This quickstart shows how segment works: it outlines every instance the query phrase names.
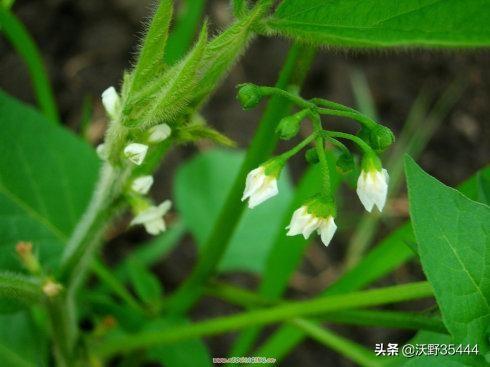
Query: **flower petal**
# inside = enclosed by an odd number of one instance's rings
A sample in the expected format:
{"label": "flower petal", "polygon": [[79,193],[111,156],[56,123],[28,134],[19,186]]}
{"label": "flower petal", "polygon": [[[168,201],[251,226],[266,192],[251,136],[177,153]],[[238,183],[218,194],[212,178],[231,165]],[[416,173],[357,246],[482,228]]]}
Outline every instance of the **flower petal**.
{"label": "flower petal", "polygon": [[319,229],[318,229],[322,242],[325,246],[329,245],[337,229],[337,227],[332,216],[327,219],[324,219],[320,225]]}
{"label": "flower petal", "polygon": [[131,187],[132,190],[140,194],[145,195],[147,194],[153,184],[154,180],[152,176],[148,175],[146,176],[141,176],[133,180]]}
{"label": "flower petal", "polygon": [[277,180],[274,178],[267,177],[264,181],[261,187],[256,190],[250,197],[249,202],[249,208],[253,208],[267,200],[272,197],[278,194]]}
{"label": "flower petal", "polygon": [[245,189],[243,194],[242,201],[246,200],[248,198],[255,193],[255,191],[259,189],[262,185],[266,177],[265,176],[264,171],[262,167],[259,167],[249,172],[247,176],[246,181]]}
{"label": "flower petal", "polygon": [[148,150],[148,146],[143,144],[135,143],[131,143],[125,147],[124,150],[124,155],[132,162],[137,165],[141,165],[143,162],[146,156]]}

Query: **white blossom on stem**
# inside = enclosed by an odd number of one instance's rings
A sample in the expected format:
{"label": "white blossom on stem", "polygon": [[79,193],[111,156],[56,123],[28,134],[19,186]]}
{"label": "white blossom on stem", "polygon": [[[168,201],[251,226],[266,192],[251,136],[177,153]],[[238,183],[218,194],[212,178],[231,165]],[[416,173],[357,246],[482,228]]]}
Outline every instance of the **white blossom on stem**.
{"label": "white blossom on stem", "polygon": [[302,234],[305,239],[308,239],[311,234],[315,231],[320,235],[322,242],[325,246],[328,246],[332,239],[336,231],[337,227],[334,221],[334,217],[332,215],[324,216],[319,216],[309,213],[308,208],[305,204],[294,212],[290,224],[285,228],[288,229],[287,235],[292,236]]}
{"label": "white blossom on stem", "polygon": [[154,180],[152,176],[150,175],[146,175],[148,176],[142,176],[138,177],[132,181],[131,188],[134,191],[138,193],[143,195],[147,194],[153,184]]}
{"label": "white blossom on stem", "polygon": [[361,202],[367,211],[370,213],[375,205],[381,212],[385,206],[388,190],[389,175],[386,169],[377,170],[374,168],[367,170],[363,169],[358,179],[356,191]]}
{"label": "white blossom on stem", "polygon": [[137,165],[141,165],[143,162],[146,156],[148,150],[148,146],[143,144],[135,143],[129,143],[124,149],[124,154],[128,160],[129,159],[132,162]]}
{"label": "white blossom on stem", "polygon": [[102,102],[107,113],[114,120],[117,116],[118,110],[120,107],[120,98],[115,88],[111,86],[111,87],[107,88],[102,94]]}
{"label": "white blossom on stem", "polygon": [[277,177],[273,175],[267,175],[265,172],[265,166],[261,166],[251,171],[247,176],[245,188],[242,198],[242,202],[248,199],[248,204],[249,208],[253,208],[262,203],[268,199],[278,194]]}
{"label": "white blossom on stem", "polygon": [[131,221],[130,225],[144,225],[145,229],[149,234],[154,235],[158,235],[166,230],[166,225],[163,216],[168,212],[171,207],[171,203],[168,199],[158,206],[151,206],[147,208],[141,212]]}
{"label": "white blossom on stem", "polygon": [[164,123],[162,124],[156,125],[149,129],[148,134],[148,143],[154,144],[159,143],[167,139],[171,134],[171,130],[170,126]]}

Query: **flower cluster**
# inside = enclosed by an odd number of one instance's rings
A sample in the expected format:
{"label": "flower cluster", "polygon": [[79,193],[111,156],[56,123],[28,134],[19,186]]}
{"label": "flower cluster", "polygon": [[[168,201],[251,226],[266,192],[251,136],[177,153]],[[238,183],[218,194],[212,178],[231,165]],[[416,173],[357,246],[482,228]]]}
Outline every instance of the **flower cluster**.
{"label": "flower cluster", "polygon": [[[128,188],[128,200],[132,207],[135,216],[130,225],[143,225],[148,233],[152,235],[156,235],[166,230],[166,226],[163,216],[167,213],[171,206],[171,202],[167,200],[157,206],[152,205],[150,201],[142,196],[148,193],[154,181],[153,177],[148,175],[144,175],[133,178]],[[172,132],[170,127],[167,124],[163,123],[150,127],[147,131],[143,133],[139,142],[133,141],[128,143],[124,148],[122,152],[123,156],[133,165],[140,166],[144,163],[146,157],[152,144],[158,144],[169,138]],[[111,87],[102,93],[102,102],[109,118],[113,121],[117,121],[121,112],[121,100],[115,88]],[[97,153],[102,160],[108,160],[108,153],[105,144],[102,144],[97,147]]]}
{"label": "flower cluster", "polygon": [[[375,206],[381,213],[387,200],[389,175],[382,165],[377,153],[381,152],[393,143],[394,137],[390,129],[377,123],[351,108],[322,99],[308,101],[277,88],[256,86],[252,84],[242,84],[237,97],[245,110],[257,106],[263,97],[277,94],[289,99],[300,108],[299,112],[284,118],[279,122],[276,131],[281,139],[289,140],[298,134],[303,120],[310,119],[313,126],[313,133],[292,149],[270,160],[251,171],[247,176],[242,201],[248,200],[248,207],[253,208],[279,193],[277,180],[287,160],[312,143],[316,146],[306,151],[306,158],[309,163],[321,165],[322,191],[293,212],[290,224],[286,227],[288,236],[302,235],[307,240],[315,230],[325,246],[329,245],[337,229],[335,222],[336,210],[334,197],[330,183],[330,176],[325,143],[330,142],[342,150],[337,159],[337,165],[341,171],[348,171],[355,168],[355,162],[349,150],[339,139],[348,139],[359,147],[362,153],[361,167],[356,191],[362,205],[370,213]],[[361,129],[357,135],[325,130],[322,126],[320,115],[330,115],[347,117],[355,120],[361,124]]]}

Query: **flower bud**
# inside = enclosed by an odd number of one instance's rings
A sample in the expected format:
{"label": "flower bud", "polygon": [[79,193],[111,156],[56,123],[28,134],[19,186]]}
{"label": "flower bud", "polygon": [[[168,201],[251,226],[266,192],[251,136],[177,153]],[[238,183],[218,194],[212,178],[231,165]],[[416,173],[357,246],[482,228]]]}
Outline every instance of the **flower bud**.
{"label": "flower bud", "polygon": [[134,179],[131,185],[131,189],[135,192],[144,195],[146,195],[150,189],[153,184],[154,180],[152,176],[148,175],[146,176],[141,176]]}
{"label": "flower bud", "polygon": [[102,94],[102,102],[107,113],[112,119],[116,118],[121,104],[119,95],[114,87],[108,87]]}
{"label": "flower bud", "polygon": [[159,143],[165,140],[169,137],[171,133],[171,129],[167,124],[163,123],[163,124],[156,125],[149,129],[148,134],[148,143],[155,144]]}
{"label": "flower bud", "polygon": [[276,133],[278,133],[281,139],[285,140],[289,140],[297,135],[300,129],[300,125],[295,117],[296,116],[288,116],[286,117],[285,117],[280,121],[278,126],[276,130]]}
{"label": "flower bud", "polygon": [[135,143],[131,143],[125,147],[124,150],[124,154],[126,158],[132,162],[137,165],[141,165],[143,162],[146,156],[148,150],[148,146],[143,144]]}
{"label": "flower bud", "polygon": [[319,159],[318,154],[316,148],[311,148],[306,151],[305,156],[306,161],[311,164],[315,164],[319,162]]}
{"label": "flower bud", "polygon": [[33,248],[32,243],[28,242],[19,242],[16,246],[16,251],[19,257],[22,264],[29,272],[33,274],[37,274],[41,272],[41,267],[37,258],[33,252]]}
{"label": "flower bud", "polygon": [[308,113],[308,110],[303,110],[295,114],[284,117],[279,123],[275,131],[280,135],[280,138],[284,140],[288,140],[292,138],[298,134],[300,127],[301,121],[305,118]]}
{"label": "flower bud", "polygon": [[259,87],[250,83],[240,84],[237,98],[243,109],[250,109],[256,107],[260,102],[262,98],[262,94]]}
{"label": "flower bud", "polygon": [[369,138],[369,142],[372,148],[376,151],[380,152],[386,149],[394,143],[395,139],[393,132],[388,128],[382,125],[377,125],[370,131]]}
{"label": "flower bud", "polygon": [[355,168],[355,164],[353,156],[349,153],[345,152],[340,155],[337,160],[336,165],[341,172],[346,173],[351,171]]}

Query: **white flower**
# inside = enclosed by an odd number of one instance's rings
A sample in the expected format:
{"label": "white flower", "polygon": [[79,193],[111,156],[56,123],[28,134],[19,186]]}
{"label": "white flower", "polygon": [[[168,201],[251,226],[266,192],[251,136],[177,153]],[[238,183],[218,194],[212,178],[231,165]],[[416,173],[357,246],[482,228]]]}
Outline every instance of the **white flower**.
{"label": "white flower", "polygon": [[154,180],[152,176],[148,175],[146,176],[142,176],[135,179],[133,181],[131,185],[131,189],[136,192],[143,195],[147,194],[153,184]]}
{"label": "white flower", "polygon": [[149,143],[153,143],[154,144],[159,143],[163,141],[169,137],[171,133],[171,129],[167,124],[163,123],[163,124],[156,125],[149,129],[148,134],[149,132],[148,141]]}
{"label": "white flower", "polygon": [[107,113],[110,117],[114,119],[117,117],[117,113],[120,106],[120,98],[115,88],[111,86],[102,93],[102,102]]}
{"label": "white flower", "polygon": [[98,156],[101,160],[106,160],[107,158],[107,153],[105,144],[101,143],[103,144],[99,144],[96,148],[96,152]]}
{"label": "white flower", "polygon": [[381,212],[384,208],[387,196],[389,176],[385,168],[380,171],[373,169],[368,171],[362,170],[357,183],[357,193],[361,202],[367,211],[371,212],[375,204]]}
{"label": "white flower", "polygon": [[316,231],[319,234],[324,245],[328,246],[335,233],[337,228],[333,216],[323,217],[318,217],[308,212],[307,206],[302,206],[294,212],[290,224],[285,228],[289,230],[287,233],[288,236],[292,236],[302,234],[305,239],[308,239],[312,232]]}
{"label": "white flower", "polygon": [[124,155],[132,162],[137,165],[141,165],[144,160],[148,150],[148,146],[143,144],[135,143],[131,143],[124,148]]}
{"label": "white flower", "polygon": [[261,166],[251,171],[248,175],[247,174],[245,189],[243,194],[242,201],[249,199],[248,204],[249,208],[253,208],[258,205],[270,198],[278,194],[277,180],[275,176],[265,175],[265,167]]}
{"label": "white flower", "polygon": [[144,225],[145,229],[149,234],[153,235],[157,235],[162,232],[166,231],[166,226],[163,217],[169,210],[171,207],[171,203],[168,199],[158,206],[151,206],[140,213],[131,221],[130,225],[136,225],[140,224]]}

